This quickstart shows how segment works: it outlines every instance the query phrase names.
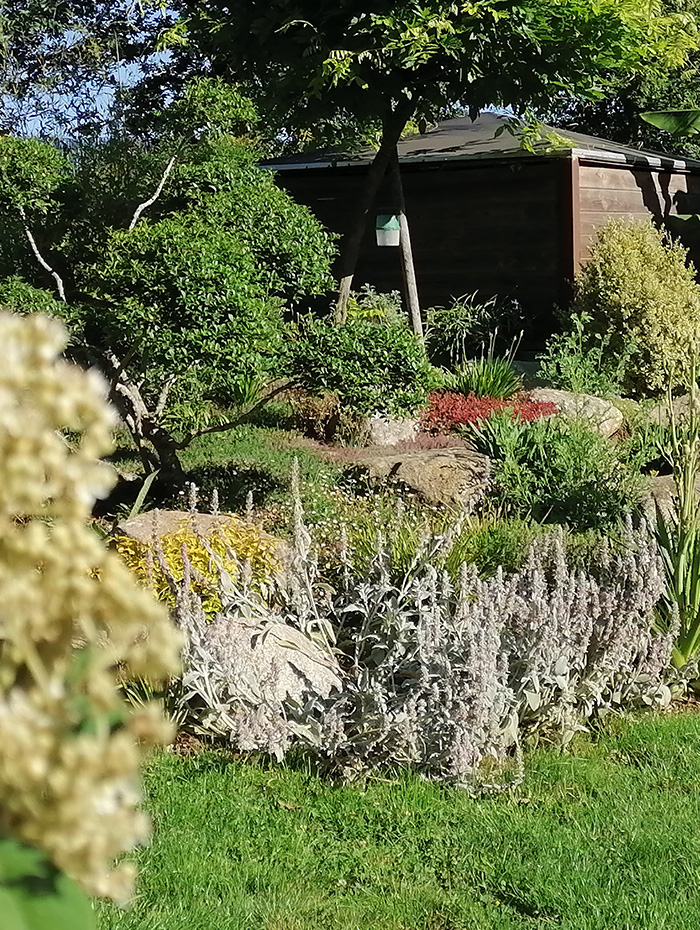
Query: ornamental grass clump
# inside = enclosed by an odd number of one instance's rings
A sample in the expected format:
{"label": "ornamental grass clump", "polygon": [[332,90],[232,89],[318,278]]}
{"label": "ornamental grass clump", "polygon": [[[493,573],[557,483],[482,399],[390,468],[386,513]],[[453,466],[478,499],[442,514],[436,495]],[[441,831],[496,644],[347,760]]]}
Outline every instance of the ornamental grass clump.
{"label": "ornamental grass clump", "polygon": [[117,555],[107,550],[88,523],[94,502],[114,484],[114,472],[97,458],[111,450],[114,418],[104,399],[105,389],[99,380],[58,358],[68,341],[62,327],[42,316],[21,317],[6,313],[0,315],[0,343],[4,349],[0,373],[0,591],[0,834],[43,851],[54,866],[79,882],[89,893],[125,900],[131,892],[134,868],[127,862],[115,868],[114,860],[148,836],[148,818],[139,809],[139,764],[147,747],[164,740],[169,730],[154,705],[130,711],[119,696],[118,679],[121,672],[158,679],[177,673],[180,640],[161,605],[138,586]]}

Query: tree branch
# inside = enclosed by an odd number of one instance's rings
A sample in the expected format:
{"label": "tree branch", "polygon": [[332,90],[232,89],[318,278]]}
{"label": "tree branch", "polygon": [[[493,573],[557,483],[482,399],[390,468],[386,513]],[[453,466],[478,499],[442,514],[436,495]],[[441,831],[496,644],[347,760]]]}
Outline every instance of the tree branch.
{"label": "tree branch", "polygon": [[177,375],[171,375],[165,382],[160,392],[156,407],[153,415],[158,418],[161,417],[164,411],[170,391],[177,378]]}
{"label": "tree branch", "polygon": [[177,444],[177,449],[181,451],[189,446],[193,441],[201,436],[219,432],[224,432],[235,428],[244,423],[259,410],[263,408],[270,400],[282,392],[295,386],[295,381],[287,381],[278,386],[263,397],[247,411],[234,420],[199,430],[191,433]]}
{"label": "tree branch", "polygon": [[154,204],[161,194],[175,162],[176,159],[174,155],[168,163],[158,186],[152,197],[138,206],[131,221],[128,231],[132,231],[137,223],[142,213],[148,208]]}
{"label": "tree branch", "polygon": [[59,274],[51,267],[41,254],[35,239],[28,225],[26,214],[23,207],[19,206],[19,211],[22,219],[24,231],[34,254],[37,260],[42,267],[53,276],[56,283],[58,293],[60,299],[63,303],[67,303],[63,281]]}

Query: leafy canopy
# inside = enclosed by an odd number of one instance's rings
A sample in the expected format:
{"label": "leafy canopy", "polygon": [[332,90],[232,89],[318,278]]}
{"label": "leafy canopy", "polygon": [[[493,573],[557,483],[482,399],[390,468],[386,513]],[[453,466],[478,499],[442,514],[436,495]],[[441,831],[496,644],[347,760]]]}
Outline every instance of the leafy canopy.
{"label": "leafy canopy", "polygon": [[599,96],[615,74],[680,63],[694,43],[687,18],[664,12],[657,0],[473,0],[469,2],[377,0],[359,12],[353,0],[274,0],[180,0],[179,6],[188,44],[177,53],[185,58],[203,55],[223,77],[254,82],[290,122],[308,125],[342,111],[361,121],[381,118],[403,100],[408,114],[429,120],[445,106],[457,102],[471,113],[488,104],[549,106],[555,97]]}
{"label": "leafy canopy", "polygon": [[[169,115],[171,132],[158,147],[145,147],[125,138],[79,149],[67,156],[45,142],[0,137],[0,300],[25,310],[46,309],[65,317],[76,341],[127,360],[129,372],[149,405],[156,405],[165,382],[173,381],[163,417],[183,428],[214,404],[229,404],[252,378],[279,375],[285,354],[285,311],[329,290],[333,241],[307,209],[296,204],[257,163],[258,152],[250,141],[207,128],[206,88],[201,88]],[[26,230],[32,233],[44,258],[64,280],[67,302],[58,302],[51,276],[33,256]],[[131,229],[136,208],[153,196],[175,151],[176,156],[161,193]],[[229,129],[234,125],[234,112],[229,108]]]}

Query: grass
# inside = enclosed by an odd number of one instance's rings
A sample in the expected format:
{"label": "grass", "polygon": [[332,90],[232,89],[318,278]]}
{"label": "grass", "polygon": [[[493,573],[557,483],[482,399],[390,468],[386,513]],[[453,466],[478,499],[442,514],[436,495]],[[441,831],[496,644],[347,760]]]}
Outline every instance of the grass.
{"label": "grass", "polygon": [[456,790],[428,784],[409,774],[360,786],[336,787],[310,773],[293,768],[240,762],[213,752],[184,759],[165,753],[154,757],[147,774],[148,798],[156,826],[152,846],[140,854],[140,886],[135,908],[125,912],[104,904],[99,907],[99,930],[443,930],[503,930],[507,928],[595,930],[695,930],[700,922],[700,713],[616,721],[597,738],[580,739],[573,754],[539,750],[529,758],[526,782],[515,794],[475,800]]}

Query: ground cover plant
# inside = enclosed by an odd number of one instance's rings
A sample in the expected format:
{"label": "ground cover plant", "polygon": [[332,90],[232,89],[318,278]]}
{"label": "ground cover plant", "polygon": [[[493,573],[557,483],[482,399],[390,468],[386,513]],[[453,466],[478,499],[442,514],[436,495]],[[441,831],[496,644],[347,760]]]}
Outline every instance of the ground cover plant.
{"label": "ground cover plant", "polygon": [[454,431],[461,427],[482,422],[489,419],[494,413],[505,412],[509,417],[526,422],[556,414],[559,410],[553,402],[533,401],[525,395],[507,400],[490,397],[478,397],[473,394],[466,395],[455,391],[444,390],[434,392],[430,395],[427,408],[421,413],[421,426],[428,431]]}
{"label": "ground cover plant", "polygon": [[555,926],[568,930],[618,928],[694,930],[700,918],[700,906],[693,890],[699,879],[700,848],[696,826],[700,810],[696,787],[700,776],[700,714],[690,713],[613,722],[593,737],[580,737],[567,755],[540,749],[528,755],[525,779],[518,792],[477,800],[404,773],[345,787],[331,784],[302,765],[278,766],[206,751],[184,758],[171,753],[155,756],[147,768],[148,805],[157,826],[151,847],[139,854],[140,877],[137,901],[130,912],[102,906],[98,913],[99,930],[208,930],[214,913],[220,930],[248,927],[263,930],[354,930],[371,927],[377,930],[505,930]]}

